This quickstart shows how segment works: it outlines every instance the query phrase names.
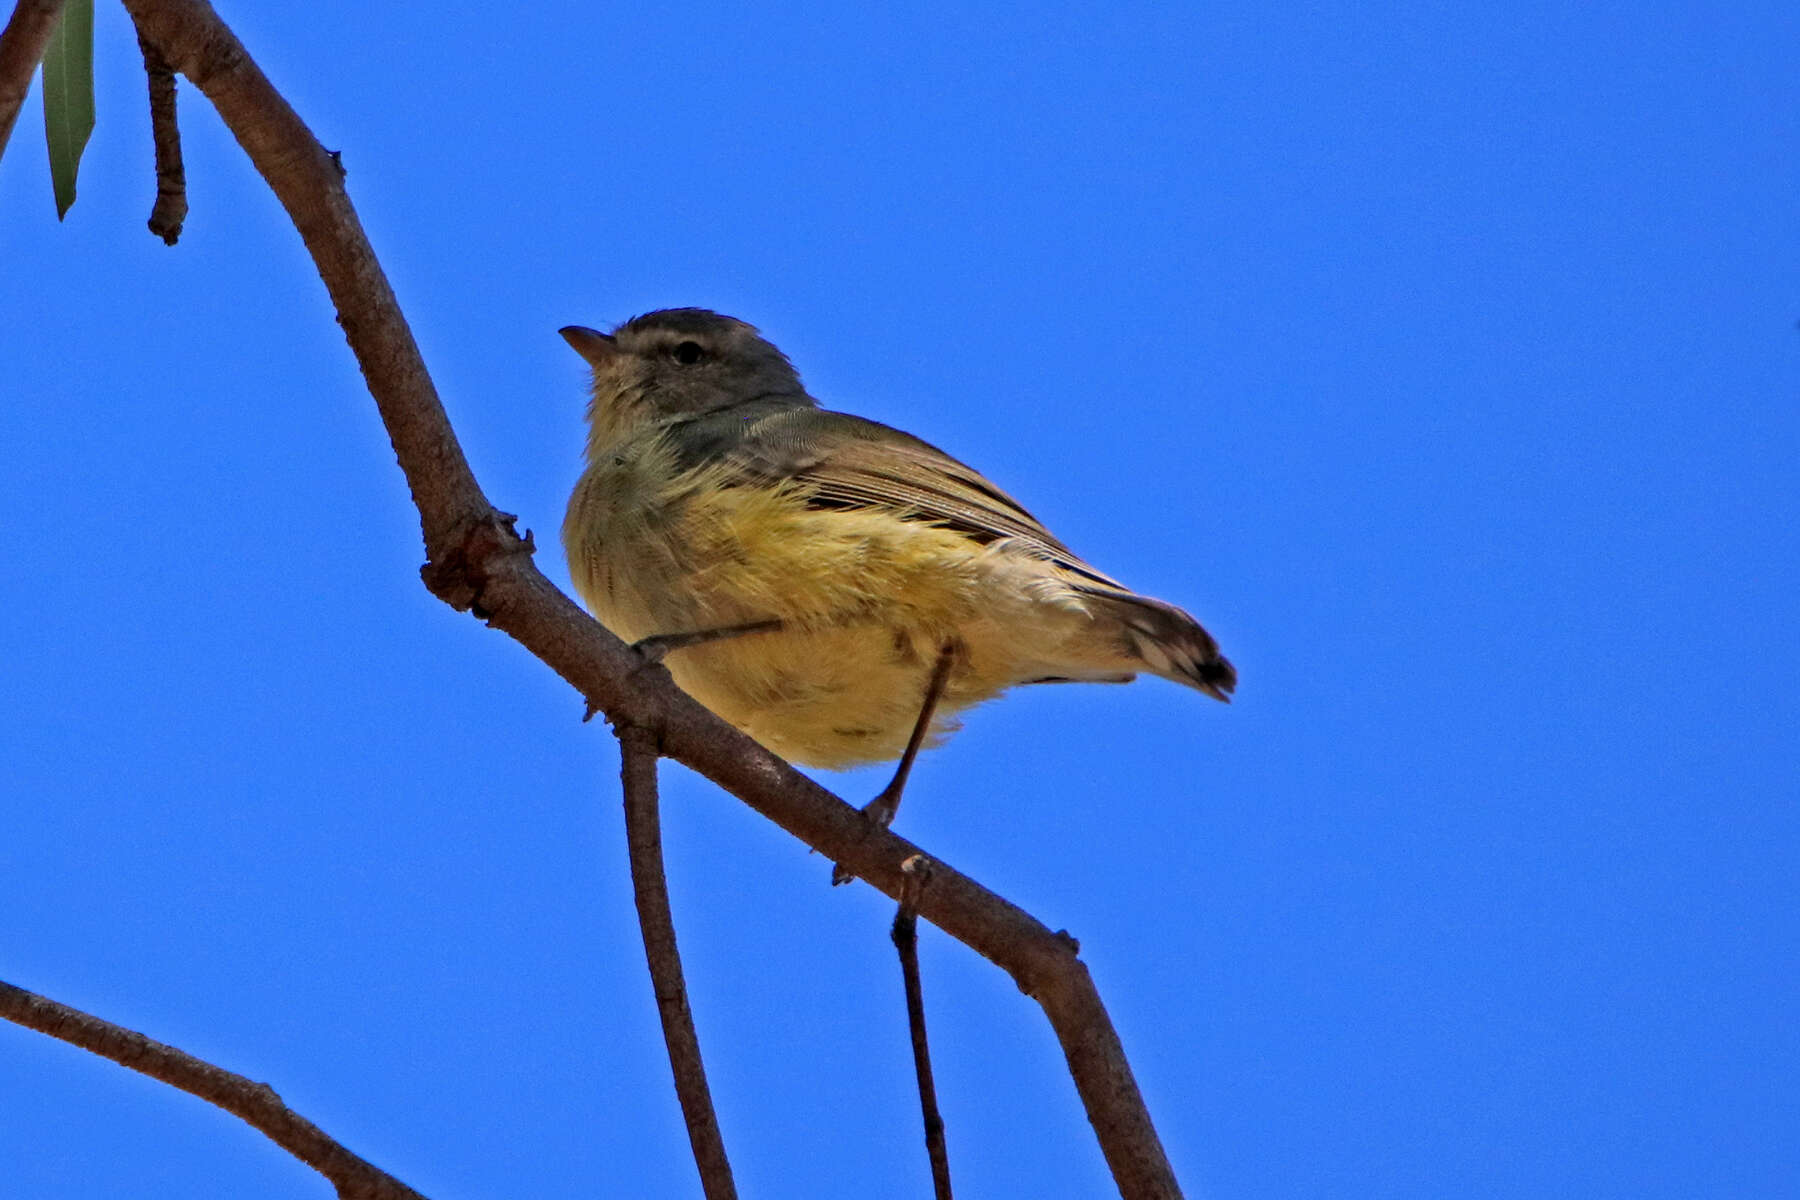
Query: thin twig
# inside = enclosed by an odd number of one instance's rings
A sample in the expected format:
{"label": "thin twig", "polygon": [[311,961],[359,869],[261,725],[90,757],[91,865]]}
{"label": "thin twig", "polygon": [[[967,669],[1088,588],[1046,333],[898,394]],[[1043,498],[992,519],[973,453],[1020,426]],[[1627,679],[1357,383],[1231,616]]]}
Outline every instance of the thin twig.
{"label": "thin twig", "polygon": [[[515,638],[615,723],[657,729],[662,754],[693,768],[817,851],[895,899],[901,895],[900,863],[919,849],[888,831],[872,831],[864,816],[683,694],[664,673],[640,670],[643,660],[594,621],[533,566],[533,547],[485,497],[469,468],[394,297],[349,201],[338,166],[204,0],[124,0],[125,6],[166,60],[206,95],[292,218],[319,270],[385,425],[420,514],[428,561],[422,575],[435,595]],[[1128,1200],[1169,1200],[1181,1194],[1117,1036],[1073,942],[935,858],[933,884],[920,898],[918,914],[1004,968],[1049,1017],[1120,1194]]]}
{"label": "thin twig", "polygon": [[271,1088],[201,1060],[144,1035],[15,986],[0,981],[0,1016],[111,1060],[197,1096],[238,1117],[323,1175],[336,1189],[341,1200],[425,1200],[420,1194],[352,1153],[307,1120],[290,1110]]}
{"label": "thin twig", "polygon": [[4,152],[18,115],[29,92],[30,84],[59,23],[64,0],[19,0],[0,37],[0,153]]}
{"label": "thin twig", "polygon": [[908,1021],[927,1148],[936,1200],[951,1200],[952,1194],[944,1124],[938,1106],[928,1043],[917,949],[917,897],[929,877],[930,865],[923,855],[916,855],[901,866],[907,878],[892,929],[892,938],[898,951],[903,975]]}
{"label": "thin twig", "polygon": [[176,80],[172,70],[155,47],[139,33],[138,39],[147,78],[157,181],[157,196],[147,223],[150,230],[171,247],[178,241],[188,209],[180,133],[176,111]]}
{"label": "thin twig", "polygon": [[124,0],[141,35],[159,50],[164,61],[207,96],[282,204],[313,257],[385,425],[424,525],[427,553],[435,567],[479,537],[473,525],[505,531],[504,552],[526,554],[529,550],[482,494],[455,437],[392,290],[360,226],[339,165],[256,65],[245,48],[205,0]]}
{"label": "thin twig", "polygon": [[640,726],[621,726],[617,731],[621,749],[621,769],[630,869],[645,951],[678,1097],[707,1200],[735,1200],[737,1194],[711,1099],[684,981],[667,890],[661,843],[655,733]]}

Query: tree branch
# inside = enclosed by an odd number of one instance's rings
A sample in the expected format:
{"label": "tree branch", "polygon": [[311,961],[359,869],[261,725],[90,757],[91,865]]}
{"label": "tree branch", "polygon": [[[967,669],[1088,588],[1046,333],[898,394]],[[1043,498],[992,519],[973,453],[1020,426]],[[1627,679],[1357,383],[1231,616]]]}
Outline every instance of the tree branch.
{"label": "tree branch", "polygon": [[661,843],[657,769],[658,756],[654,732],[640,727],[623,725],[617,731],[621,749],[621,772],[631,875],[646,955],[678,1097],[707,1200],[736,1200],[737,1194],[710,1095],[686,991],[666,885]]}
{"label": "tree branch", "polygon": [[462,524],[486,522],[496,515],[478,486],[461,451],[391,289],[367,241],[343,185],[343,170],[266,78],[206,0],[124,0],[142,36],[160,51],[164,61],[195,84],[210,100],[290,216],[314,260],[387,430],[422,520],[428,555],[436,562],[462,539]]}
{"label": "tree branch", "polygon": [[4,30],[0,32],[0,154],[4,153],[18,115],[28,94],[32,78],[40,64],[60,19],[64,0],[19,0]]}
{"label": "tree branch", "polygon": [[[902,895],[901,862],[919,850],[888,831],[874,830],[861,814],[680,692],[664,672],[639,671],[640,660],[550,583],[530,561],[534,548],[484,496],[463,456],[394,297],[343,189],[343,173],[204,0],[123,0],[144,35],[208,97],[291,216],[320,272],[386,427],[419,511],[428,559],[422,575],[435,595],[508,633],[570,683],[615,724],[655,732],[663,753],[711,779],[814,849],[897,899]],[[1006,970],[1046,1010],[1121,1194],[1129,1199],[1178,1197],[1180,1192],[1113,1028],[1071,937],[1058,934],[934,857],[933,883],[920,899],[919,914]]]}
{"label": "tree branch", "polygon": [[146,73],[154,148],[157,195],[147,224],[150,231],[172,246],[177,242],[188,210],[179,126],[176,113],[176,82],[173,72],[154,46],[140,35],[138,39]]}
{"label": "tree branch", "polygon": [[194,1095],[238,1117],[323,1175],[336,1189],[341,1200],[425,1200],[418,1193],[343,1147],[313,1124],[287,1107],[270,1087],[218,1067],[144,1035],[15,986],[0,981],[0,1016],[111,1060]]}
{"label": "tree branch", "polygon": [[917,897],[929,876],[930,863],[921,856],[905,862],[907,883],[891,929],[891,937],[898,952],[902,970],[909,1030],[921,1107],[922,1121],[933,1182],[935,1200],[953,1200],[944,1124],[938,1106],[928,1041],[917,947]]}

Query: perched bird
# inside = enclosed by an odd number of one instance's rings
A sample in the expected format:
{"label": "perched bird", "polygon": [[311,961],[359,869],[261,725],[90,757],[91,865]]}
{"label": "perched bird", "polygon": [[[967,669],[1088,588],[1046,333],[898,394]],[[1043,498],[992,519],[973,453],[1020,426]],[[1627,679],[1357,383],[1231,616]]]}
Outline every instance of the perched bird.
{"label": "perched bird", "polygon": [[1077,557],[1012,498],[973,469],[918,438],[876,422],[820,408],[786,357],[750,324],[703,309],[681,308],[635,316],[609,334],[575,325],[559,332],[593,369],[585,470],[573,492],[562,533],[574,585],[600,622],[666,665],[681,688],[777,755],[827,769],[901,758],[892,783],[864,811],[886,826],[920,746],[957,728],[954,714],[1019,684],[1056,681],[1125,682],[1144,670],[1228,701],[1237,674],[1206,630],[1180,608],[1133,592]]}

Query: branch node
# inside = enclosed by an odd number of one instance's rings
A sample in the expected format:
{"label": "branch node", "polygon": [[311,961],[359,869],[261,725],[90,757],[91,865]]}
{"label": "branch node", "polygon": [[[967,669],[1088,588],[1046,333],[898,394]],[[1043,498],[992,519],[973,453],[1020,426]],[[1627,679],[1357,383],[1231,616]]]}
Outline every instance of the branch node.
{"label": "branch node", "polygon": [[[376,401],[424,526],[427,563],[420,573],[431,592],[460,611],[477,611],[545,661],[591,699],[603,699],[612,712],[659,730],[662,751],[730,790],[797,837],[838,859],[851,850],[886,887],[894,881],[890,855],[877,862],[858,848],[845,805],[651,672],[634,674],[617,644],[519,555],[532,549],[482,495],[342,183],[342,159],[324,148],[204,0],[124,0],[125,6],[166,61],[208,97],[291,216],[332,298],[338,319]],[[1085,966],[1026,913],[940,863],[931,889],[919,896],[933,923],[1003,967],[1039,998],[1068,1060],[1070,1072],[1123,1197],[1167,1199],[1180,1193],[1118,1039]],[[30,65],[8,71],[10,40],[0,36],[0,117],[4,117],[9,82],[29,80]],[[628,751],[633,769],[654,779],[654,756]],[[55,11],[57,0],[21,0],[17,10]],[[883,833],[883,845],[896,849],[899,840]]]}
{"label": "branch node", "polygon": [[1006,968],[1021,992],[1041,1004],[1046,1003],[1051,990],[1065,985],[1072,972],[1086,973],[1079,959],[1079,941],[1065,930],[1059,930],[1035,944],[1031,952]]}
{"label": "branch node", "polygon": [[420,569],[421,579],[432,594],[458,611],[469,611],[482,620],[492,617],[492,608],[482,604],[483,593],[506,559],[519,554],[529,556],[535,552],[535,544],[529,537],[519,538],[513,527],[516,516],[490,508],[483,516],[458,526],[444,542],[444,548]]}
{"label": "branch node", "polygon": [[615,735],[627,750],[639,755],[660,758],[662,751],[660,731],[649,723],[622,719],[613,724]]}

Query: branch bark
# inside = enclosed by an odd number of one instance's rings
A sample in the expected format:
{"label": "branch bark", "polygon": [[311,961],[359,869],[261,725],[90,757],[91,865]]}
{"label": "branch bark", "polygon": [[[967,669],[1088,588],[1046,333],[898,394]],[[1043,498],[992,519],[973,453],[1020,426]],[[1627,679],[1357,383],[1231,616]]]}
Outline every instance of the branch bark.
{"label": "branch bark", "polygon": [[178,241],[188,209],[177,110],[176,83],[174,74],[155,47],[140,34],[138,39],[146,74],[154,150],[157,193],[147,227],[168,245],[173,246]]}
{"label": "branch bark", "polygon": [[101,1056],[201,1098],[242,1119],[329,1180],[342,1200],[425,1200],[418,1193],[351,1152],[300,1115],[288,1108],[271,1088],[211,1064],[134,1031],[12,985],[0,981],[0,1016]]}
{"label": "branch bark", "polygon": [[63,0],[19,0],[4,30],[0,32],[0,155],[4,152],[18,115],[29,92],[31,80],[47,49],[61,16]]}
{"label": "branch bark", "polygon": [[[512,636],[566,680],[616,725],[651,730],[664,753],[712,780],[822,854],[898,900],[903,892],[902,862],[920,850],[890,832],[875,829],[854,809],[679,692],[664,672],[638,671],[639,660],[550,583],[530,561],[535,547],[484,496],[455,438],[423,362],[344,189],[340,164],[324,150],[205,0],[123,0],[142,34],[207,96],[286,209],[314,259],[386,428],[420,514],[428,563],[421,573],[434,594]],[[1009,972],[1049,1017],[1120,1192],[1131,1200],[1164,1200],[1181,1195],[1118,1040],[1074,942],[932,856],[935,875],[919,902],[919,914]]]}
{"label": "branch bark", "polygon": [[917,894],[929,877],[930,864],[921,857],[906,863],[909,885],[900,902],[891,930],[891,937],[897,949],[902,970],[909,1030],[921,1107],[922,1124],[932,1176],[935,1200],[953,1200],[944,1123],[938,1106],[930,1055],[917,946]]}
{"label": "branch bark", "polygon": [[617,731],[621,749],[621,771],[631,876],[648,965],[680,1105],[707,1200],[736,1200],[737,1194],[711,1099],[685,985],[668,896],[662,852],[657,773],[658,754],[654,732],[640,727],[622,726]]}

